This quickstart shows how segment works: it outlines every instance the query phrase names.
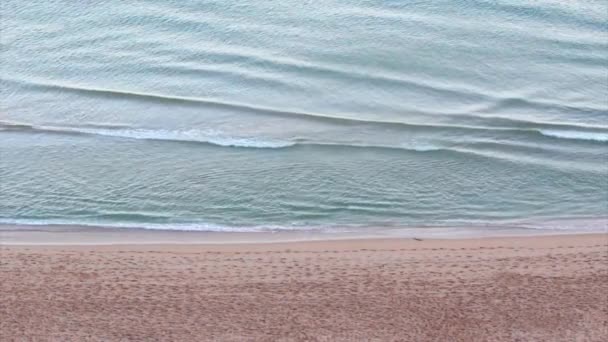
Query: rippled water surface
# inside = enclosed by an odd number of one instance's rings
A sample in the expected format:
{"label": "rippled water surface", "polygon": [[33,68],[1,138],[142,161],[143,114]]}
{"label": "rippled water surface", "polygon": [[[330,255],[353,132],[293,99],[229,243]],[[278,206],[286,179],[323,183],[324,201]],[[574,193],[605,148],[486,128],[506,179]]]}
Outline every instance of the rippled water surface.
{"label": "rippled water surface", "polygon": [[0,223],[41,224],[68,224],[210,230],[294,229],[393,226],[487,225],[548,220],[556,218],[605,218],[608,208],[608,6],[605,1],[515,0],[485,1],[231,1],[4,1],[1,6]]}

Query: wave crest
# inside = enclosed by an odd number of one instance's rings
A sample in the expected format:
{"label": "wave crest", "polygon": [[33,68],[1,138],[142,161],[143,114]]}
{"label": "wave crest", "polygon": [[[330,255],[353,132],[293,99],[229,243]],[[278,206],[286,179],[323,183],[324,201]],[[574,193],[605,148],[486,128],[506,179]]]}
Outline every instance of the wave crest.
{"label": "wave crest", "polygon": [[280,149],[303,145],[311,146],[369,148],[390,149],[423,152],[444,150],[444,148],[427,143],[417,142],[403,142],[394,146],[359,143],[308,141],[302,139],[286,140],[245,136],[232,136],[219,131],[210,129],[202,130],[198,129],[178,130],[134,128],[126,128],[122,125],[110,126],[106,125],[98,126],[90,124],[78,126],[69,126],[33,125],[17,123],[0,122],[0,131],[21,131],[42,132],[54,134],[76,134],[93,135],[128,139],[165,141],[172,142],[199,143],[225,147],[256,148]]}
{"label": "wave crest", "polygon": [[205,143],[227,147],[269,148],[281,148],[293,146],[295,143],[287,141],[253,138],[255,137],[237,137],[225,135],[216,131],[191,129],[187,130],[174,130],[128,129],[109,130],[105,129],[85,129],[77,129],[78,132],[99,135],[126,138],[148,140],[156,140],[186,142],[194,142]]}
{"label": "wave crest", "polygon": [[39,126],[23,124],[18,124],[0,123],[0,129],[5,130],[36,131],[63,134],[83,134],[132,139],[145,140],[159,140],[164,141],[187,142],[205,143],[219,146],[230,147],[265,148],[283,148],[295,145],[294,142],[271,139],[262,139],[254,137],[237,137],[226,135],[214,130],[199,130],[195,129],[183,130],[150,129],[136,128],[126,128],[122,126],[118,126],[114,128],[106,126],[95,127],[94,125],[88,125],[80,127],[64,126]]}
{"label": "wave crest", "polygon": [[555,138],[569,139],[584,140],[598,141],[603,142],[608,142],[608,133],[594,132],[569,131],[559,130],[538,130],[543,135]]}

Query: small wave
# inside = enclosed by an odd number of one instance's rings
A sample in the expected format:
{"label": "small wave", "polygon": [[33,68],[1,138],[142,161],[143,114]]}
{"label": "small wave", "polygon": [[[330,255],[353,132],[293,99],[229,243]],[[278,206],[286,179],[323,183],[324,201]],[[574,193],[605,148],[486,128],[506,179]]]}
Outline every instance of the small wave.
{"label": "small wave", "polygon": [[608,141],[608,133],[592,132],[571,131],[553,130],[538,130],[542,135],[551,137],[556,138],[566,139],[585,140],[595,141],[606,142]]}
{"label": "small wave", "polygon": [[205,143],[219,146],[230,147],[265,148],[281,148],[293,146],[294,143],[276,140],[262,140],[257,138],[243,137],[234,137],[223,135],[214,131],[194,130],[162,130],[140,129],[98,129],[76,128],[72,129],[68,128],[67,131],[96,135],[133,139],[148,140],[174,141],[179,142],[190,142]]}
{"label": "small wave", "polygon": [[82,133],[106,136],[135,139],[148,140],[155,140],[185,142],[191,142],[206,143],[219,146],[230,147],[265,148],[282,148],[292,146],[295,144],[287,141],[273,140],[265,140],[249,137],[235,137],[224,135],[215,131],[207,130],[197,130],[193,129],[187,130],[162,130],[140,129],[114,129],[110,130],[104,129],[92,129],[80,128],[75,130]]}
{"label": "small wave", "polygon": [[[511,129],[521,129],[519,130],[534,129],[563,130],[587,130],[595,132],[599,132],[608,131],[608,126],[604,125],[577,123],[552,122],[531,120],[526,120],[507,117],[494,115],[458,114],[448,114],[449,118],[465,122],[478,123],[472,126],[475,127],[482,127],[490,129],[496,128]],[[428,112],[424,112],[425,116],[444,117],[447,115]]]}
{"label": "small wave", "polygon": [[388,150],[392,150],[416,152],[429,152],[446,151],[450,149],[434,145],[423,143],[412,142],[408,143],[399,143],[395,145],[370,144],[362,143],[358,143],[318,142],[302,142],[295,145],[317,146],[331,148],[331,147],[340,148],[356,148],[369,149]]}
{"label": "small wave", "polygon": [[505,110],[524,109],[534,109],[545,112],[560,112],[566,114],[573,114],[573,113],[589,115],[605,115],[608,111],[604,108],[591,107],[582,105],[574,105],[555,102],[546,102],[546,101],[529,98],[517,97],[510,97],[506,98],[497,98],[490,104],[482,109],[476,110],[481,113],[492,113],[501,112]]}
{"label": "small wave", "polygon": [[[401,151],[421,153],[429,153],[440,152],[482,156],[486,158],[514,160],[520,162],[525,161],[529,163],[540,164],[547,166],[554,165],[544,160],[536,160],[516,151],[511,153],[498,152],[502,144],[492,145],[491,151],[480,150],[478,144],[460,144],[440,145],[422,141],[413,140],[398,142],[389,145],[385,144],[372,144],[363,142],[317,141],[312,141],[304,139],[283,140],[255,137],[243,137],[233,136],[214,130],[200,130],[196,129],[182,130],[151,129],[135,128],[125,128],[121,125],[105,125],[97,126],[93,124],[84,124],[78,127],[74,126],[54,126],[50,125],[40,126],[18,123],[0,122],[0,130],[34,132],[41,132],[53,134],[69,134],[102,136],[114,138],[189,143],[197,143],[223,147],[267,149],[277,149],[309,146],[330,149],[374,149],[388,151]],[[510,150],[514,145],[503,145]],[[573,134],[572,130],[567,134]]]}
{"label": "small wave", "polygon": [[161,102],[170,102],[185,105],[198,105],[247,113],[293,119],[319,121],[336,124],[347,125],[370,125],[398,127],[413,129],[444,129],[483,130],[487,128],[474,126],[458,125],[441,125],[410,123],[399,121],[379,120],[364,118],[356,118],[340,115],[330,115],[319,113],[315,113],[251,105],[237,102],[228,102],[214,99],[195,97],[181,96],[125,90],[91,87],[77,85],[42,82],[23,80],[15,80],[5,78],[1,80],[15,83],[28,85],[30,87],[89,95],[90,96],[124,98]]}
{"label": "small wave", "polygon": [[236,232],[255,231],[252,229],[241,229],[234,227],[230,227],[204,223],[190,223],[186,224],[182,223],[167,224],[151,223],[138,223],[102,222],[92,222],[69,220],[47,219],[32,220],[30,219],[0,219],[0,224],[5,225],[30,226],[47,226],[64,227],[68,228],[73,227],[100,228],[115,228],[138,229],[163,230],[194,231],[231,231]]}
{"label": "small wave", "polygon": [[82,134],[142,140],[154,140],[184,142],[190,142],[205,143],[219,146],[230,147],[265,148],[281,148],[293,146],[295,143],[287,141],[253,138],[255,137],[232,137],[213,130],[197,130],[193,129],[187,130],[145,129],[139,128],[124,128],[124,126],[105,126],[97,127],[91,124],[80,127],[70,126],[41,126],[0,122],[0,129],[7,131],[35,131],[62,134]]}
{"label": "small wave", "polygon": [[75,85],[11,79],[4,78],[1,80],[40,88],[98,96],[109,96],[117,98],[127,98],[163,102],[173,102],[185,105],[199,105],[247,113],[285,118],[290,119],[319,121],[331,124],[338,124],[344,126],[371,125],[381,127],[399,128],[409,130],[427,130],[431,131],[440,130],[459,130],[464,134],[489,131],[523,133],[538,133],[542,129],[589,130],[595,134],[608,134],[606,126],[596,126],[526,121],[501,117],[481,116],[469,114],[451,114],[447,116],[440,114],[422,113],[427,116],[458,118],[470,124],[446,123],[431,123],[409,122],[390,120],[382,120],[367,118],[356,118],[349,115],[339,115],[307,112],[259,106],[235,102],[229,102],[212,99],[196,97],[179,96],[124,90],[90,87]]}
{"label": "small wave", "polygon": [[301,230],[309,231],[318,230],[324,230],[331,231],[332,227],[320,226],[277,225],[225,225],[202,222],[194,222],[182,223],[184,222],[168,223],[134,222],[117,222],[95,221],[88,221],[64,219],[0,219],[0,225],[13,225],[23,227],[31,226],[67,228],[105,228],[128,229],[162,230],[169,231],[186,231],[209,232],[271,232]]}
{"label": "small wave", "polygon": [[[93,124],[84,124],[80,127],[68,126],[38,126],[23,124],[11,124],[0,121],[0,130],[34,132],[42,132],[51,134],[84,135],[103,136],[112,138],[161,141],[177,143],[195,143],[230,148],[274,149],[315,147],[325,149],[334,149],[338,151],[346,149],[368,149],[388,152],[433,153],[447,153],[487,158],[540,165],[547,167],[568,168],[573,168],[579,171],[592,172],[604,172],[604,167],[598,168],[585,163],[565,163],[530,155],[528,145],[493,143],[483,143],[443,144],[412,140],[397,142],[390,144],[377,144],[353,141],[348,142],[309,140],[303,139],[283,140],[255,137],[244,137],[232,136],[213,130],[199,130],[195,129],[183,130],[150,129],[136,128],[124,128],[120,125],[107,125],[97,126]],[[571,130],[568,134],[574,134]],[[489,149],[483,145],[489,145]]]}
{"label": "small wave", "polygon": [[558,231],[572,231],[576,230],[584,232],[601,232],[608,233],[608,217],[602,216],[596,217],[583,216],[579,217],[562,217],[544,218],[540,217],[535,219],[529,219],[522,222],[514,222],[514,226],[529,229],[544,229]]}
{"label": "small wave", "polygon": [[57,229],[61,230],[98,229],[135,229],[165,231],[214,232],[239,233],[290,232],[350,233],[359,232],[366,234],[393,232],[407,235],[435,237],[455,237],[467,233],[473,236],[493,234],[500,236],[504,234],[543,232],[554,234],[561,232],[580,233],[608,233],[608,221],[602,217],[564,217],[562,218],[548,218],[538,219],[495,221],[456,220],[442,221],[423,224],[400,224],[384,222],[373,224],[313,224],[301,225],[297,224],[237,225],[229,225],[217,224],[200,221],[171,223],[92,221],[88,221],[68,219],[34,219],[0,218],[0,226],[8,226],[8,230],[36,230]]}
{"label": "small wave", "polygon": [[318,142],[307,141],[302,139],[294,141],[252,137],[243,137],[231,136],[215,130],[199,130],[195,129],[183,130],[150,129],[136,128],[124,128],[124,126],[98,126],[91,124],[86,124],[79,127],[73,126],[33,125],[17,123],[0,122],[0,131],[19,131],[42,132],[56,134],[76,134],[93,135],[129,139],[200,143],[226,147],[261,148],[277,149],[298,146],[312,146],[362,148],[390,149],[423,152],[442,150],[444,148],[426,143],[409,142],[397,144],[393,146],[387,145],[378,145],[362,143]]}

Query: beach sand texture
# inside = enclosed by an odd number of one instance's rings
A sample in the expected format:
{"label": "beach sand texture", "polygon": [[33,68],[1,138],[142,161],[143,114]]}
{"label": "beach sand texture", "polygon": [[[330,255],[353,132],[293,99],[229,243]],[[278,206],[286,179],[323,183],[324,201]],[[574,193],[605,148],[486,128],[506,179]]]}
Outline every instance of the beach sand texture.
{"label": "beach sand texture", "polygon": [[454,240],[371,239],[260,244],[193,245],[1,246],[0,319],[1,341],[10,341],[606,341],[608,334],[608,234]]}

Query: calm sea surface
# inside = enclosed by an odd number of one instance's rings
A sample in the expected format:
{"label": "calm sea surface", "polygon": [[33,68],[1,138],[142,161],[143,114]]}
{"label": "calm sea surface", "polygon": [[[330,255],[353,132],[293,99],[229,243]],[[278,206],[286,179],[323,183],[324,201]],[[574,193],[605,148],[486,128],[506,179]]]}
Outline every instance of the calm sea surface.
{"label": "calm sea surface", "polygon": [[319,229],[477,225],[505,225],[517,222],[540,228],[544,221],[565,218],[606,218],[608,211],[608,1],[570,0],[320,1],[39,1],[5,0],[1,3],[0,124],[0,224],[65,224],[203,230]]}

